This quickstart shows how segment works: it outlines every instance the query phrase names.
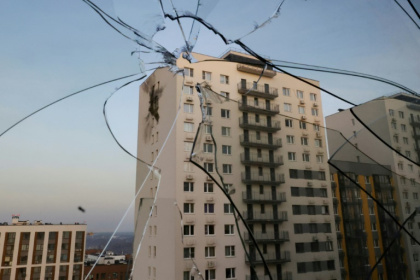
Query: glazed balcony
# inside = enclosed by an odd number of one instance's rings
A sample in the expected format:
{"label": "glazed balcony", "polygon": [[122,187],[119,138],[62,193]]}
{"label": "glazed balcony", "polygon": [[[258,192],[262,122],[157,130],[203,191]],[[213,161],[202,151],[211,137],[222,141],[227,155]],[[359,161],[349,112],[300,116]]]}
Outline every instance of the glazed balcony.
{"label": "glazed balcony", "polygon": [[250,223],[255,223],[253,222],[259,223],[263,222],[268,223],[279,223],[288,220],[287,215],[287,211],[283,211],[278,213],[268,212],[262,213],[255,211],[252,212],[244,211],[243,215],[245,220]]}
{"label": "glazed balcony", "polygon": [[[273,253],[271,253],[263,254],[264,259],[267,264],[279,264],[287,262],[290,262],[290,252],[288,251],[284,251],[279,254]],[[250,255],[251,260],[253,264],[261,264],[264,262],[259,254],[255,254],[255,256]],[[250,259],[246,255],[246,262],[250,264]]]}
{"label": "glazed balcony", "polygon": [[279,113],[279,105],[269,105],[261,103],[262,104],[255,104],[247,103],[249,102],[244,103],[240,100],[238,103],[239,110],[248,112],[252,112],[260,114],[270,115],[273,116]]}
{"label": "glazed balcony", "polygon": [[240,116],[239,120],[239,124],[241,128],[246,129],[256,130],[270,132],[275,132],[280,130],[281,129],[279,121],[275,121],[267,122],[266,118],[261,118],[258,122],[253,118],[248,117],[248,118],[244,120],[244,118]]}
{"label": "glazed balcony", "polygon": [[[260,231],[257,231],[253,233],[253,235],[255,239],[258,243],[279,243],[287,241],[289,241],[289,235],[288,231],[282,231],[277,235],[273,232],[268,232],[264,233]],[[246,242],[252,242],[252,240],[248,232],[244,232],[244,238]]]}
{"label": "glazed balcony", "polygon": [[245,191],[242,194],[242,196],[243,200],[248,203],[264,203],[262,202],[268,203],[272,203],[277,204],[281,202],[286,202],[286,197],[285,193],[274,193],[274,197],[271,192],[269,193],[260,194],[259,192],[253,192],[249,193]]}
{"label": "glazed balcony", "polygon": [[242,182],[246,184],[252,184],[279,185],[285,183],[285,181],[284,174],[270,174],[266,173],[261,175],[257,172],[252,172],[247,174],[244,172],[242,172],[241,175]]}
{"label": "glazed balcony", "polygon": [[256,153],[244,154],[246,153],[241,153],[240,157],[243,164],[251,165],[255,165],[271,167],[277,167],[284,164],[282,156],[274,156],[270,158],[270,156],[266,155],[259,155]]}
{"label": "glazed balcony", "polygon": [[250,135],[246,136],[244,135],[240,135],[240,143],[242,146],[260,148],[265,148],[274,150],[279,148],[282,147],[282,143],[281,139],[275,138],[270,138],[266,136],[262,136],[258,137],[255,135]]}
{"label": "glazed balcony", "polygon": [[269,87],[269,84],[259,85],[251,82],[243,83],[242,82],[237,84],[238,90],[238,92],[242,94],[246,94],[248,96],[260,97],[266,99],[274,99],[279,96],[278,95],[278,89],[274,87]]}

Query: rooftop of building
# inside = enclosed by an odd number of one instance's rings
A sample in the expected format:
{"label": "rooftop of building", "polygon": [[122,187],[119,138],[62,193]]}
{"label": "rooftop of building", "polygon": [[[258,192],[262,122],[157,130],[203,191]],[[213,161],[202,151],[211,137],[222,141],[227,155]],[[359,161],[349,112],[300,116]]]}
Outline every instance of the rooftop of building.
{"label": "rooftop of building", "polygon": [[10,225],[9,224],[8,222],[0,222],[0,226],[31,226],[50,225],[86,225],[86,223],[81,223],[77,222],[73,223],[63,223],[61,222],[57,224],[49,223],[45,223],[41,220],[34,220],[32,223],[28,220],[20,220],[20,216],[18,215],[14,215],[13,213],[12,217],[12,221]]}

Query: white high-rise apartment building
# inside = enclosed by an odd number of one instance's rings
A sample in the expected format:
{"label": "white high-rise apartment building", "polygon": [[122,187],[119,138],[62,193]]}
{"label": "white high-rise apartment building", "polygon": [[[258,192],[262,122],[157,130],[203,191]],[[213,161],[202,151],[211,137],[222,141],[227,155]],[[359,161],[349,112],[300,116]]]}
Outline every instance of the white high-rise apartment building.
{"label": "white high-rise apartment building", "polygon": [[[349,139],[350,143],[375,160],[378,164],[388,166],[392,172],[393,183],[396,189],[392,192],[397,205],[393,203],[392,197],[388,197],[391,202],[384,205],[392,212],[396,212],[401,223],[405,220],[420,206],[419,193],[420,168],[416,165],[420,163],[420,98],[402,93],[375,99],[353,108],[355,114],[384,141],[406,157],[401,156],[385,145],[366,129],[349,110],[343,110],[335,114],[326,117],[327,127],[341,132],[345,138],[333,137],[329,136],[328,141],[332,153],[344,143],[344,138]],[[402,232],[400,241],[406,257],[403,261],[409,266],[404,272],[407,279],[420,279],[420,265],[419,261],[420,247],[406,234]],[[334,160],[338,160],[354,162],[364,162],[367,158],[357,153],[352,153],[356,148],[345,146],[350,152],[345,151],[338,153]],[[406,228],[420,241],[420,222],[418,213],[412,221],[408,222]]]}
{"label": "white high-rise apartment building", "polygon": [[[194,53],[197,63],[191,63],[179,58],[176,65],[184,71],[185,76],[162,69],[157,70],[140,86],[138,157],[151,164],[160,153],[155,165],[160,169],[160,178],[154,174],[146,178],[148,170],[143,163],[138,163],[136,191],[144,184],[136,204],[136,234],[134,248],[135,253],[141,241],[141,249],[134,268],[134,279],[269,279],[261,258],[241,221],[238,231],[230,202],[212,179],[189,161],[195,135],[202,119],[202,113],[195,85],[204,82],[223,97],[221,102],[208,101],[204,108],[211,121],[202,127],[203,135],[194,150],[199,152],[203,166],[215,179],[217,165],[232,199],[253,232],[273,279],[340,279],[337,248],[326,147],[320,91],[314,87],[268,68],[261,74],[263,68],[260,62],[248,55],[230,50],[221,59]],[[157,191],[156,207],[145,229],[150,209]],[[175,124],[164,149],[162,146],[176,118]],[[318,86],[318,81],[302,78]],[[255,265],[255,272],[251,271],[250,264]],[[212,155],[217,148],[217,160]],[[243,243],[250,255],[245,255]],[[179,105],[180,113],[176,120]]]}
{"label": "white high-rise apartment building", "polygon": [[86,233],[86,224],[45,224],[40,221],[35,221],[33,224],[28,221],[19,221],[19,216],[13,216],[11,225],[4,223],[0,224],[0,280],[9,280],[13,279],[20,280],[28,279],[35,280],[39,279],[52,280],[64,280],[68,279],[81,280],[83,276],[83,268]]}

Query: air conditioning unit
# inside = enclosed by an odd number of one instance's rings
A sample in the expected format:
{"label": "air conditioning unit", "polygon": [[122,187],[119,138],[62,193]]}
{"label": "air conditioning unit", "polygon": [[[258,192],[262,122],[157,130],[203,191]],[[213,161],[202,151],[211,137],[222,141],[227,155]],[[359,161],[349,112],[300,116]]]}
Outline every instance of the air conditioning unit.
{"label": "air conditioning unit", "polygon": [[328,235],[326,237],[327,240],[332,240],[332,237]]}
{"label": "air conditioning unit", "polygon": [[314,102],[313,105],[314,107],[318,107],[318,103],[316,102]]}
{"label": "air conditioning unit", "polygon": [[205,139],[207,140],[205,141],[212,141],[212,139],[211,135],[206,135]]}
{"label": "air conditioning unit", "polygon": [[314,200],[309,200],[309,202],[308,203],[312,205],[315,204]]}
{"label": "air conditioning unit", "polygon": [[193,80],[191,78],[187,77],[185,77],[185,84],[189,84],[189,85],[193,84]]}
{"label": "air conditioning unit", "polygon": [[187,200],[185,201],[193,201],[194,199],[195,198],[191,195],[187,195],[185,199]]}
{"label": "air conditioning unit", "polygon": [[187,96],[186,99],[186,101],[188,101],[192,102],[193,101],[193,97],[191,96]]}
{"label": "air conditioning unit", "polygon": [[206,157],[205,161],[206,159],[206,162],[213,162],[213,157]]}
{"label": "air conditioning unit", "polygon": [[208,261],[207,263],[207,267],[210,268],[214,268],[216,264],[215,261]]}
{"label": "air conditioning unit", "polygon": [[323,204],[327,205],[328,203],[328,201],[327,200],[323,200]]}
{"label": "air conditioning unit", "polygon": [[212,196],[208,196],[207,198],[206,196],[206,201],[210,201],[208,202],[213,201],[214,201],[214,197]]}
{"label": "air conditioning unit", "polygon": [[190,238],[186,240],[186,245],[191,246],[191,245],[195,245],[196,241],[195,243],[195,239],[190,239]]}
{"label": "air conditioning unit", "polygon": [[308,133],[307,132],[303,132],[302,135],[303,136],[308,136]]}
{"label": "air conditioning unit", "polygon": [[300,100],[300,104],[305,104],[305,101],[304,100]]}
{"label": "air conditioning unit", "polygon": [[193,121],[193,118],[191,117],[186,117],[186,121]]}
{"label": "air conditioning unit", "polygon": [[327,184],[326,183],[322,183],[321,186],[322,187],[327,187]]}
{"label": "air conditioning unit", "polygon": [[307,182],[307,186],[313,186],[313,183],[311,182]]}
{"label": "air conditioning unit", "polygon": [[207,104],[211,104],[212,103],[211,100],[207,100],[206,102]]}
{"label": "air conditioning unit", "polygon": [[317,236],[313,236],[312,240],[316,242],[317,240],[318,242],[318,237]]}
{"label": "air conditioning unit", "polygon": [[187,216],[185,219],[185,223],[190,224],[196,223],[195,222],[195,217],[191,217]]}
{"label": "air conditioning unit", "polygon": [[207,176],[206,179],[208,181],[212,181],[212,178],[209,176]]}
{"label": "air conditioning unit", "polygon": [[319,170],[320,169],[321,170],[325,170],[325,167],[324,166],[320,166]]}
{"label": "air conditioning unit", "polygon": [[314,120],[315,123],[320,123],[320,119],[316,118]]}
{"label": "air conditioning unit", "polygon": [[306,120],[308,118],[306,116],[302,116],[301,118],[302,120]]}
{"label": "air conditioning unit", "polygon": [[186,174],[186,179],[189,180],[190,180],[194,179],[193,175],[188,174],[187,176]]}
{"label": "air conditioning unit", "polygon": [[206,239],[206,244],[209,245],[214,245],[215,243],[215,239],[213,238],[210,238]]}
{"label": "air conditioning unit", "polygon": [[321,137],[322,136],[320,132],[317,132],[316,135],[316,137]]}

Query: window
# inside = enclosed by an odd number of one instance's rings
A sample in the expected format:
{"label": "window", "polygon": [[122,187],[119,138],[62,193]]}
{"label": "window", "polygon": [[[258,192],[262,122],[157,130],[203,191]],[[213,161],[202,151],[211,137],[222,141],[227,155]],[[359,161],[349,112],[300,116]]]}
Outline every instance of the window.
{"label": "window", "polygon": [[316,159],[317,163],[323,163],[323,155],[316,155]]}
{"label": "window", "polygon": [[301,215],[302,213],[301,214],[301,209],[300,205],[292,205],[292,213],[295,215]]}
{"label": "window", "polygon": [[232,174],[232,165],[230,164],[224,164],[222,165],[223,173],[228,174]]}
{"label": "window", "polygon": [[194,213],[194,203],[184,203],[184,213]]}
{"label": "window", "polygon": [[319,112],[318,113],[318,109],[314,108],[311,108],[311,114],[314,116],[318,116]]}
{"label": "window", "polygon": [[413,165],[412,164],[408,164],[408,166],[411,172],[413,172]]}
{"label": "window", "polygon": [[205,257],[207,258],[211,258],[215,257],[215,247],[211,246],[207,247],[205,247]]}
{"label": "window", "polygon": [[208,106],[207,108],[206,106],[206,115],[208,116],[212,116],[213,115],[212,112],[212,107]]}
{"label": "window", "polygon": [[321,214],[325,215],[329,214],[329,207],[324,205],[322,206],[321,207]]}
{"label": "window", "polygon": [[403,192],[403,197],[404,199],[408,199],[408,192]]}
{"label": "window", "polygon": [[184,103],[184,112],[187,113],[193,113],[193,105],[191,104]]}
{"label": "window", "polygon": [[226,279],[235,279],[236,275],[235,277],[235,268],[226,268]]}
{"label": "window", "polygon": [[394,135],[393,138],[394,142],[398,143],[399,141],[399,139],[398,135]]}
{"label": "window", "polygon": [[405,124],[401,124],[401,131],[405,132],[406,130],[406,125]]}
{"label": "window", "polygon": [[302,253],[306,252],[304,250],[304,243],[295,243],[296,254],[297,253]]}
{"label": "window", "polygon": [[288,160],[292,161],[296,161],[296,153],[294,152],[288,152]]}
{"label": "window", "polygon": [[294,136],[291,135],[287,135],[286,138],[288,144],[294,144]]}
{"label": "window", "polygon": [[187,192],[193,192],[194,187],[194,183],[192,182],[184,182],[184,191]]}
{"label": "window", "polygon": [[396,122],[391,122],[391,126],[393,129],[397,129],[397,127]]}
{"label": "window", "polygon": [[213,183],[204,183],[204,192],[207,193],[213,193]]}
{"label": "window", "polygon": [[205,170],[210,173],[212,173],[214,170],[214,164],[212,163],[205,162],[204,165]]}
{"label": "window", "polygon": [[315,139],[315,147],[322,147],[322,140],[320,139]]}
{"label": "window", "polygon": [[389,114],[390,116],[394,116],[394,110],[393,109],[389,109]]}
{"label": "window", "polygon": [[229,76],[224,75],[220,75],[220,83],[223,84],[229,84]]}
{"label": "window", "polygon": [[204,206],[204,213],[208,214],[210,213],[214,213],[214,204],[212,203],[205,203]]}
{"label": "window", "polygon": [[291,195],[294,196],[299,196],[299,188],[297,187],[291,187]]}
{"label": "window", "polygon": [[222,91],[221,90],[220,95],[226,98],[227,101],[230,97],[230,96],[229,92],[226,92]]}
{"label": "window", "polygon": [[315,101],[316,103],[317,99],[317,94],[313,93],[310,93],[310,99],[311,101]]}
{"label": "window", "polygon": [[304,137],[301,137],[301,145],[308,146],[308,138]]}
{"label": "window", "polygon": [[229,155],[231,155],[231,148],[233,148],[229,145],[222,145],[222,154]]}
{"label": "window", "polygon": [[313,126],[314,130],[319,132],[320,130],[320,126],[315,124],[313,124]]}
{"label": "window", "polygon": [[400,111],[397,113],[399,114],[399,118],[402,118],[403,120],[404,116],[404,112]]}
{"label": "window", "polygon": [[303,228],[302,224],[294,224],[294,233],[297,234],[302,234],[303,232]]}
{"label": "window", "polygon": [[193,166],[191,162],[184,162],[184,171],[187,172],[193,172]]}
{"label": "window", "polygon": [[225,109],[221,109],[221,117],[224,118],[230,118],[230,110]]}
{"label": "window", "polygon": [[183,88],[183,93],[188,95],[192,95],[193,93],[193,86],[188,86],[184,85]]}
{"label": "window", "polygon": [[405,151],[405,153],[406,157],[410,158],[411,156],[411,152],[409,151]]}
{"label": "window", "polygon": [[377,230],[376,227],[376,223],[371,223],[371,229],[372,231],[376,231]]}
{"label": "window", "polygon": [[301,106],[298,106],[298,110],[299,114],[305,114],[305,107]]}
{"label": "window", "polygon": [[211,72],[203,71],[202,72],[202,79],[205,80],[206,80],[210,81],[211,79]]}
{"label": "window", "polygon": [[298,262],[300,263],[297,263],[297,269],[298,273],[306,273],[306,263],[302,262]]}
{"label": "window", "polygon": [[327,266],[328,270],[335,270],[335,265],[334,260],[328,260],[327,262]]}
{"label": "window", "polygon": [[193,142],[184,142],[184,151],[188,151],[189,152],[191,151],[193,146]]}
{"label": "window", "polygon": [[310,243],[311,247],[311,252],[318,252],[320,251],[319,246],[319,242],[312,242]]}
{"label": "window", "polygon": [[293,121],[290,119],[285,119],[285,126],[288,127],[293,127]]}
{"label": "window", "polygon": [[299,125],[300,129],[302,129],[306,130],[306,122],[299,121]]}
{"label": "window", "polygon": [[309,162],[310,160],[310,154],[304,153],[302,155],[302,160],[305,162]]}
{"label": "window", "polygon": [[234,225],[232,224],[228,224],[224,225],[224,232],[226,235],[230,235],[234,234]]}
{"label": "window", "polygon": [[[194,280],[194,276],[190,275],[190,271],[184,271],[183,274],[183,280]],[[149,271],[149,278],[150,276],[150,269]]]}
{"label": "window", "polygon": [[413,259],[414,261],[418,261],[419,260],[418,255],[416,252],[414,255],[413,253]]}
{"label": "window", "polygon": [[184,225],[183,229],[184,227],[184,230],[183,231],[185,236],[193,236],[194,234],[194,225]]}
{"label": "window", "polygon": [[187,132],[193,132],[194,130],[194,123],[192,123],[184,122],[184,131]]}
{"label": "window", "polygon": [[233,214],[233,206],[231,204],[227,203],[225,203],[224,206],[224,213],[227,214]]}
{"label": "window", "polygon": [[298,174],[296,169],[289,169],[289,176],[290,178],[294,178],[296,179],[298,178]]}
{"label": "window", "polygon": [[413,199],[416,199],[417,201],[418,197],[418,193],[417,192],[413,192]]}
{"label": "window", "polygon": [[403,137],[403,142],[404,144],[408,144],[408,138],[407,137]]}
{"label": "window", "polygon": [[188,259],[196,257],[195,256],[195,248],[193,247],[188,247],[184,248],[184,259]]}
{"label": "window", "polygon": [[205,225],[205,235],[214,235],[215,233],[215,226],[213,225]]}
{"label": "window", "polygon": [[230,127],[223,127],[221,128],[222,132],[222,136],[230,136]]}
{"label": "window", "polygon": [[291,112],[292,108],[291,104],[288,103],[284,103],[284,111],[287,112]]}
{"label": "window", "polygon": [[206,270],[205,271],[205,280],[215,280],[216,278],[216,276],[215,269],[208,269]]}
{"label": "window", "polygon": [[184,68],[184,75],[189,77],[193,77],[194,71],[192,68]]}
{"label": "window", "polygon": [[213,153],[213,144],[205,143],[203,145],[203,149],[204,153]]}
{"label": "window", "polygon": [[235,246],[225,246],[225,256],[228,257],[234,257],[235,255]]}
{"label": "window", "polygon": [[303,91],[297,90],[297,98],[302,99],[303,99]]}
{"label": "window", "polygon": [[398,168],[399,170],[403,170],[403,163],[399,162],[398,164]]}
{"label": "window", "polygon": [[283,88],[283,95],[286,96],[290,96],[290,89],[288,88]]}
{"label": "window", "polygon": [[[315,215],[316,213],[315,206],[313,205],[308,205],[307,208],[308,215]],[[313,194],[310,196],[313,197]]]}
{"label": "window", "polygon": [[212,134],[212,125],[206,124],[204,126],[204,130],[206,134]]}

